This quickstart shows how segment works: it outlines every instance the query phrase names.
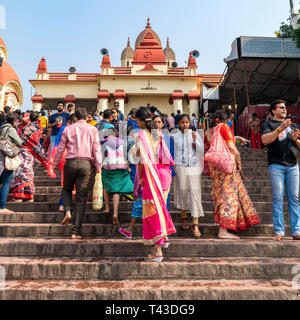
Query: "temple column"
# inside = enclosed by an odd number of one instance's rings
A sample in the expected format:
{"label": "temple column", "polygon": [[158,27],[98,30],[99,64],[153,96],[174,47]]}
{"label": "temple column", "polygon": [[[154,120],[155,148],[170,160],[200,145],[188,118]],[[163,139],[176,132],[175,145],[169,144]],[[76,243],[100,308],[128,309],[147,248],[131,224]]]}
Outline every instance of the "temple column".
{"label": "temple column", "polygon": [[175,90],[172,95],[173,107],[173,111],[175,114],[175,115],[177,114],[177,110],[180,110],[182,114],[183,110],[183,104],[184,92],[183,94],[182,90]]}
{"label": "temple column", "polygon": [[105,90],[102,90],[98,91],[98,99],[97,110],[100,114],[100,112],[104,112],[107,108],[108,110],[108,105],[110,97],[110,95],[109,91]]}
{"label": "temple column", "polygon": [[191,90],[189,93],[188,97],[189,101],[189,114],[191,118],[192,116],[192,114],[195,113],[199,118],[199,106],[200,92],[199,92],[196,90]]}
{"label": "temple column", "polygon": [[44,100],[42,95],[36,95],[34,96],[33,96],[31,100],[32,100],[33,105],[32,106],[32,110],[35,112],[40,112],[43,107],[43,104]]}
{"label": "temple column", "polygon": [[73,104],[74,105],[74,109],[72,113],[75,113],[76,105],[76,99],[74,95],[67,95],[64,99],[64,101],[66,105],[66,108],[69,104]]}

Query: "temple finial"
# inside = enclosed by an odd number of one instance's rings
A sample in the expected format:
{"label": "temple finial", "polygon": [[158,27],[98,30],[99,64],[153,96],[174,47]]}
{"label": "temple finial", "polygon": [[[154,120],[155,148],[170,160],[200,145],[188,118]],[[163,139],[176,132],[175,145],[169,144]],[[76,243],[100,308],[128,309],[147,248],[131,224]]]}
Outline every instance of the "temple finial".
{"label": "temple finial", "polygon": [[147,25],[146,28],[151,28],[150,22],[150,18],[148,17],[147,21]]}

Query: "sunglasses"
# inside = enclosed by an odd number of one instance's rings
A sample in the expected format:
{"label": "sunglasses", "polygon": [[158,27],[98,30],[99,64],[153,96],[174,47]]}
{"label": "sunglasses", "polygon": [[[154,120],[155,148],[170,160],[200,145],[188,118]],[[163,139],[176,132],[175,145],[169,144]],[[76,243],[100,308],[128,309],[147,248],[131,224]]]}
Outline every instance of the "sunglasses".
{"label": "sunglasses", "polygon": [[278,108],[283,110],[287,110],[287,107],[285,107],[281,106],[283,107],[278,107]]}

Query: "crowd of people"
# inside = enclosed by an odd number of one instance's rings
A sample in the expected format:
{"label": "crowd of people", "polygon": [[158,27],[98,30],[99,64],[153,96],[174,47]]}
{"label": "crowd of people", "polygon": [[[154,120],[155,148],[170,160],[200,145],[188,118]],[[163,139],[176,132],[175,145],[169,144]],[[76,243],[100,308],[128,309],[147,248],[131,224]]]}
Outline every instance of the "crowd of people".
{"label": "crowd of people", "polygon": [[[68,225],[72,219],[72,239],[81,239],[86,206],[95,173],[102,174],[104,204],[102,214],[110,214],[110,198],[113,204],[112,225],[119,226],[119,204],[122,197],[134,201],[130,223],[127,228],[120,228],[119,233],[131,240],[138,218],[143,220],[143,237],[145,245],[153,245],[153,251],[145,260],[160,263],[163,259],[162,248],[168,248],[170,244],[169,236],[177,232],[170,213],[170,190],[173,179],[175,207],[181,211],[181,228],[185,230],[190,229],[194,237],[200,238],[199,219],[205,215],[202,204],[202,173],[212,177],[212,195],[214,207],[214,221],[219,227],[218,238],[223,239],[240,239],[229,230],[242,231],[260,223],[260,219],[244,185],[245,177],[242,170],[241,156],[236,146],[236,142],[249,143],[247,139],[235,135],[234,114],[231,110],[218,110],[213,115],[209,126],[205,131],[195,115],[182,114],[180,110],[175,114],[169,116],[150,106],[132,109],[126,118],[119,108],[119,103],[115,102],[114,107],[103,112],[88,113],[85,108],[76,108],[71,104],[66,107],[64,102],[58,101],[56,113],[47,112],[11,112],[8,107],[0,114],[1,130],[1,137],[8,137],[20,150],[21,165],[15,170],[5,170],[5,157],[0,151],[0,212],[12,212],[6,208],[7,196],[11,193],[13,202],[23,202],[34,201],[34,170],[35,162],[42,166],[50,177],[55,178],[56,172],[60,169],[62,192],[58,210],[65,213],[61,224]],[[276,240],[281,240],[284,236],[283,204],[284,184],[287,190],[292,233],[295,240],[300,240],[300,220],[298,196],[299,186],[299,170],[297,162],[297,151],[300,146],[300,132],[290,119],[286,120],[286,108],[284,100],[276,100],[271,106],[272,120],[265,121],[262,126],[254,113],[250,122],[251,138],[255,143],[255,147],[260,148],[261,140],[268,149],[268,156],[273,194],[273,215]],[[232,160],[227,166],[230,170],[224,171],[216,163],[207,161],[205,155],[215,147],[216,143],[223,144],[223,148]],[[73,213],[72,198],[76,194],[76,205]],[[216,151],[214,156],[220,160],[224,155]],[[192,226],[189,225],[188,214],[192,216]]]}

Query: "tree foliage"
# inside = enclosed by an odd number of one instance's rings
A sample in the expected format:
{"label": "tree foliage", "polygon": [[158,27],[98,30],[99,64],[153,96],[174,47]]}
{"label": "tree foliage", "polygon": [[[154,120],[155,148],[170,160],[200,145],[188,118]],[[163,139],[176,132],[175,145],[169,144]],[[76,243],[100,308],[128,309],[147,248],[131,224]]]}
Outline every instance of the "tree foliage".
{"label": "tree foliage", "polygon": [[295,38],[295,35],[294,30],[290,23],[288,24],[284,22],[282,22],[279,31],[276,31],[275,33],[278,38]]}

